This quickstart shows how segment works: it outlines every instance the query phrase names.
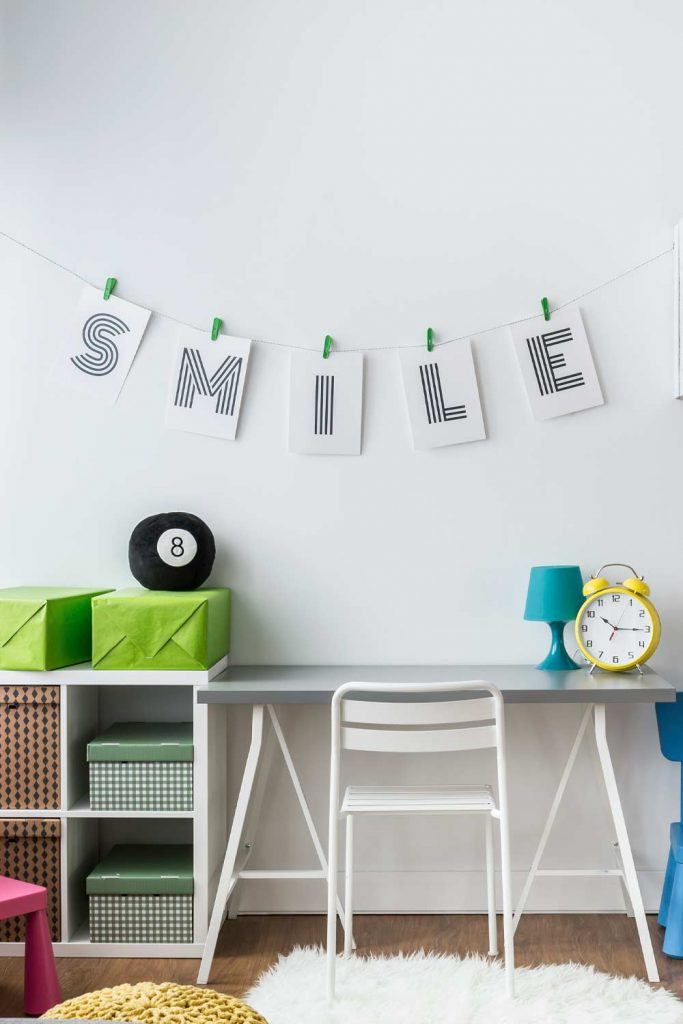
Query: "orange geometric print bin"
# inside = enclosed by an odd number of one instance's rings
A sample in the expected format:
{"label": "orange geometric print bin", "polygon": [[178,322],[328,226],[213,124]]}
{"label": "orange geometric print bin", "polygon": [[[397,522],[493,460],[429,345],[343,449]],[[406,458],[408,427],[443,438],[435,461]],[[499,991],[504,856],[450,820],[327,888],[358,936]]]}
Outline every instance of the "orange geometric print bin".
{"label": "orange geometric print bin", "polygon": [[[60,846],[61,824],[59,819],[30,819],[0,819],[0,874],[23,881],[46,887],[48,894],[48,916],[52,940],[57,942],[61,940],[60,889]],[[0,941],[24,941],[24,917],[0,920]]]}
{"label": "orange geometric print bin", "polygon": [[2,685],[0,689],[0,809],[58,809],[60,805],[60,687],[55,686]]}

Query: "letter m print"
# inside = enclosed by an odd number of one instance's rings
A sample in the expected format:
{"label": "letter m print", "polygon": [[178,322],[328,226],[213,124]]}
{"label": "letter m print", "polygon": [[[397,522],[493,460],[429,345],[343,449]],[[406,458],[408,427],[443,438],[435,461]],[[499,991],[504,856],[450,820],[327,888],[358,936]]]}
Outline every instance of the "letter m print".
{"label": "letter m print", "polygon": [[215,397],[215,412],[224,415],[234,415],[243,363],[242,356],[227,356],[209,378],[199,350],[184,347],[182,355],[175,396],[174,405],[183,408],[192,408],[196,394],[206,397]]}

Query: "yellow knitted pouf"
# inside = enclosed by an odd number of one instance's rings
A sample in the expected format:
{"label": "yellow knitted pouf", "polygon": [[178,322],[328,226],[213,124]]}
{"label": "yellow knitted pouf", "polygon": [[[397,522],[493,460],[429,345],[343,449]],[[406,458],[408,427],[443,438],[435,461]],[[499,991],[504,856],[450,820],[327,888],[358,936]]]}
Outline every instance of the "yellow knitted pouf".
{"label": "yellow knitted pouf", "polygon": [[236,998],[207,989],[170,983],[157,984],[148,982],[125,984],[84,994],[53,1007],[43,1016],[48,1018],[106,1020],[137,1022],[141,1024],[267,1024],[264,1018],[249,1006]]}

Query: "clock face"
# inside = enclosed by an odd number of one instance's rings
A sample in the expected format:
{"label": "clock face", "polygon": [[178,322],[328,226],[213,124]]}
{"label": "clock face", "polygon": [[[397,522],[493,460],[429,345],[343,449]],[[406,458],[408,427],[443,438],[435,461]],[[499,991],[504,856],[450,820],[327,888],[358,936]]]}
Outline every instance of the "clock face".
{"label": "clock face", "polygon": [[614,670],[627,668],[647,659],[657,646],[658,631],[648,606],[635,595],[629,593],[604,591],[599,593],[585,605],[577,625],[577,638],[584,654],[600,666]]}

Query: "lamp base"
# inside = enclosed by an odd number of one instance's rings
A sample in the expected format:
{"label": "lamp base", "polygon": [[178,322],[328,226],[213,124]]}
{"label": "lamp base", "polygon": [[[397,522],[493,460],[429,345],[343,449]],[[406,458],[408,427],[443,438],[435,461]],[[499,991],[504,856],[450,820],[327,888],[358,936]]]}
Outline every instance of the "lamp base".
{"label": "lamp base", "polygon": [[536,667],[541,670],[562,671],[579,670],[580,666],[567,653],[564,642],[564,628],[566,623],[562,621],[548,622],[551,632],[551,643],[549,651],[544,660]]}

